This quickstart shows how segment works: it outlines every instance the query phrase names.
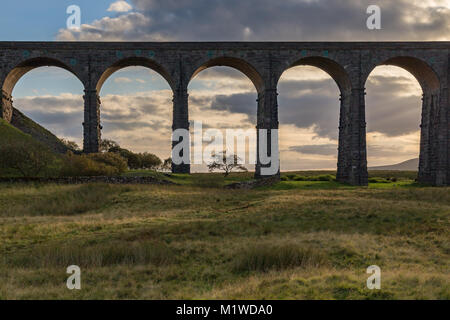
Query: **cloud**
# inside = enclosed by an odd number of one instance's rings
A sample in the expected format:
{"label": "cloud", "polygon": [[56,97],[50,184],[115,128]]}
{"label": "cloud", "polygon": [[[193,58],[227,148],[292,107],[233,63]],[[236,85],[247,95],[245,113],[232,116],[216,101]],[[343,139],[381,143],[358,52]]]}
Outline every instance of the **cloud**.
{"label": "cloud", "polygon": [[14,106],[26,115],[55,134],[60,137],[65,137],[80,143],[82,135],[82,125],[84,114],[84,104],[82,96],[79,96],[65,93],[58,96],[50,96],[28,97],[16,99],[14,102]]}
{"label": "cloud", "polygon": [[148,17],[141,13],[136,12],[132,12],[115,17],[104,17],[89,24],[83,24],[79,31],[75,30],[60,29],[56,37],[57,40],[66,41],[89,41],[117,41],[128,40],[157,41],[169,40],[171,39],[157,32],[148,33],[148,31],[152,25],[152,20]]}
{"label": "cloud", "polygon": [[324,144],[320,145],[309,145],[295,146],[291,146],[288,151],[292,151],[305,154],[320,155],[337,155],[337,147],[339,147],[335,144]]}
{"label": "cloud", "polygon": [[366,26],[366,8],[374,2],[370,0],[336,0],[332,1],[322,0],[289,0],[283,1],[261,0],[216,0],[132,0],[137,12],[125,13],[114,20],[97,20],[91,24],[95,32],[86,27],[79,33],[61,29],[57,39],[112,40],[146,40],[211,41],[238,40],[261,41],[275,40],[282,41],[295,40],[300,41],[376,40],[450,40],[450,9],[447,1],[415,0],[380,0],[376,3],[381,7],[382,19],[382,30],[368,30]]}
{"label": "cloud", "polygon": [[218,95],[214,97],[211,103],[211,108],[214,110],[226,111],[230,113],[237,113],[246,114],[251,122],[256,122],[257,104],[256,100],[257,96],[256,93],[251,92],[247,93],[242,93],[230,95]]}
{"label": "cloud", "polygon": [[115,78],[114,81],[116,83],[131,83],[132,81],[131,79],[124,77],[117,77],[119,78]]}
{"label": "cloud", "polygon": [[133,8],[130,4],[125,1],[121,0],[119,1],[117,1],[111,4],[107,11],[110,12],[120,12],[118,13],[128,12],[132,10]]}
{"label": "cloud", "polygon": [[[407,73],[393,76],[381,68],[379,72],[374,72],[367,81],[366,117],[369,132],[380,132],[389,137],[401,136],[418,130],[420,118],[421,101],[416,81]],[[336,140],[338,136],[339,116],[340,110],[339,91],[335,83],[331,78],[318,80],[292,80],[289,76],[286,81],[283,76],[279,84],[278,90],[279,120],[281,124],[292,124],[301,129],[311,129],[317,136]],[[256,93],[249,92],[221,94],[213,94],[198,96],[191,94],[192,101],[200,105],[203,109],[207,108],[231,114],[241,114],[246,115],[248,122],[255,125],[257,108]],[[300,75],[305,67],[301,67],[295,71]],[[216,72],[214,77],[219,79],[220,73]]]}
{"label": "cloud", "polygon": [[366,113],[367,131],[383,133],[388,137],[392,137],[404,135],[418,130],[421,119],[421,98],[416,91],[411,90],[411,80],[404,77],[400,77],[370,76],[366,85]]}
{"label": "cloud", "polygon": [[20,98],[14,100],[14,106],[18,106],[22,110],[26,111],[47,112],[59,112],[66,113],[75,112],[79,111],[82,112],[84,107],[84,103],[83,99],[81,95],[76,95],[68,93],[63,93],[57,96],[46,95],[42,96],[35,96]]}

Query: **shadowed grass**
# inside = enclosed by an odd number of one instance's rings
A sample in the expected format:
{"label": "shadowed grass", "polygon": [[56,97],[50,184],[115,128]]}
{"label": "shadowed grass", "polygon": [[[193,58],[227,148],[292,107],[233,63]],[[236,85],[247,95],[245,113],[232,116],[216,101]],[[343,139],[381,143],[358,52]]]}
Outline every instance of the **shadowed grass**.
{"label": "shadowed grass", "polygon": [[[104,184],[86,184],[88,185],[67,186],[64,188],[53,185],[36,185],[32,192],[28,192],[24,195],[14,190],[0,195],[0,216],[22,216],[69,215],[75,215],[84,213],[102,208],[110,202],[112,198],[130,190],[128,186],[115,186]],[[24,184],[21,188],[28,188]]]}
{"label": "shadowed grass", "polygon": [[32,268],[51,268],[66,267],[70,265],[77,265],[81,267],[101,267],[119,265],[133,265],[152,264],[158,266],[168,265],[175,262],[176,259],[174,251],[165,244],[156,242],[136,242],[130,243],[114,241],[113,242],[97,244],[86,246],[78,244],[55,244],[37,247],[31,252],[24,252],[18,255],[9,255],[5,257],[5,264],[13,267]]}
{"label": "shadowed grass", "polygon": [[265,244],[259,244],[245,249],[237,253],[235,257],[233,270],[236,272],[250,272],[252,271],[267,272],[271,270],[282,270],[299,267],[302,268],[315,268],[322,267],[328,264],[328,262],[324,253],[312,248],[304,248],[294,244],[286,243],[277,245]]}

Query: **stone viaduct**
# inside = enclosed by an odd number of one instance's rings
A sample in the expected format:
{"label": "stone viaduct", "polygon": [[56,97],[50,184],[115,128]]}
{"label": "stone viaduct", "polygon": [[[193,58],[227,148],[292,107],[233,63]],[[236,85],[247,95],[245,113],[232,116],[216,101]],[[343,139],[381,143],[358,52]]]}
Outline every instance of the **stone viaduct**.
{"label": "stone viaduct", "polygon": [[[215,66],[229,66],[242,72],[252,81],[258,94],[255,110],[257,114],[256,128],[267,129],[278,129],[277,83],[284,71],[294,66],[303,65],[315,66],[328,73],[336,82],[340,90],[340,119],[335,121],[339,129],[338,168],[337,180],[355,185],[366,185],[368,179],[366,149],[365,83],[372,70],[379,65],[394,65],[409,71],[419,82],[423,91],[419,172],[419,181],[433,185],[450,185],[450,42],[166,42],[10,42],[0,42],[0,85],[2,89],[0,116],[9,122],[12,114],[12,90],[19,79],[30,70],[43,66],[54,66],[63,68],[74,74],[84,84],[84,151],[89,153],[98,151],[101,134],[99,92],[106,79],[117,70],[129,66],[143,66],[153,69],[166,79],[173,91],[173,129],[189,128],[188,85],[191,79],[202,70]],[[190,164],[173,166],[173,172],[190,172]],[[256,172],[257,177],[261,168],[257,163]]]}

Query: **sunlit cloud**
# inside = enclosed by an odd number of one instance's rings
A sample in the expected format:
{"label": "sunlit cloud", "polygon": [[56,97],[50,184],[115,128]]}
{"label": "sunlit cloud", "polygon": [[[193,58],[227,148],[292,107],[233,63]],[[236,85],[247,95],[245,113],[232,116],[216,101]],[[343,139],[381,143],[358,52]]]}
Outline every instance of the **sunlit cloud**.
{"label": "sunlit cloud", "polygon": [[121,0],[119,1],[117,1],[111,4],[110,7],[106,10],[109,12],[118,12],[122,13],[123,12],[128,12],[132,10],[133,8],[130,4],[125,1]]}

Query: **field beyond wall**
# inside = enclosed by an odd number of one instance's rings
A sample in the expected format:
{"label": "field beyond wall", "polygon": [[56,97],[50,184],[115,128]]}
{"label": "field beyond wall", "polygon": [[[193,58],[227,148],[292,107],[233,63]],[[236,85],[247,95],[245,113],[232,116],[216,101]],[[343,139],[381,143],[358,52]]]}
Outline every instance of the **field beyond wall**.
{"label": "field beyond wall", "polygon": [[[408,173],[374,178],[368,187],[351,187],[331,181],[302,181],[301,173],[286,173],[284,180],[273,186],[255,190],[225,190],[222,184],[248,179],[250,174],[233,174],[225,180],[221,174],[175,175],[168,179],[180,185],[163,186],[90,184],[82,185],[0,184],[0,299],[450,299],[450,188],[432,188],[416,185]],[[73,264],[81,266],[82,289],[71,291],[66,288],[66,267]],[[381,268],[381,290],[368,290],[366,268],[374,264]],[[145,173],[132,171],[129,175]]]}

